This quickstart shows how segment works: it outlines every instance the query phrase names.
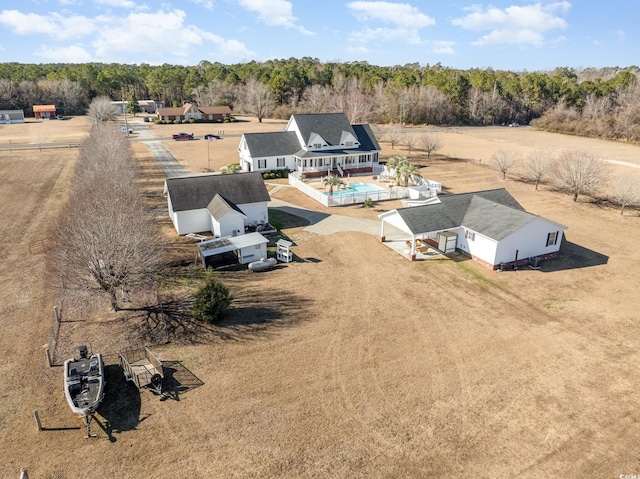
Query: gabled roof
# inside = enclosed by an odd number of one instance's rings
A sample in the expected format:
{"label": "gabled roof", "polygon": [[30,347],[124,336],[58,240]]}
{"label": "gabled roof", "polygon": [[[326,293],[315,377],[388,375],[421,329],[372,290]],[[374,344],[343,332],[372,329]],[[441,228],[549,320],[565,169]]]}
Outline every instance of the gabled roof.
{"label": "gabled roof", "polygon": [[174,212],[207,208],[215,196],[219,195],[226,201],[239,205],[271,201],[262,177],[259,172],[248,172],[225,175],[215,174],[209,174],[169,178],[165,179],[165,195],[169,195]]}
{"label": "gabled roof", "polygon": [[283,132],[261,133],[245,133],[244,136],[248,149],[252,157],[256,158],[261,157],[268,157],[282,155],[291,155],[296,153],[301,147],[295,132],[291,131]]}
{"label": "gabled roof", "polygon": [[353,128],[356,133],[356,135],[360,142],[360,149],[366,151],[375,150],[379,150],[381,149],[373,132],[369,124],[353,124]]}
{"label": "gabled roof", "polygon": [[320,135],[331,146],[340,146],[341,141],[344,132],[351,133],[354,137],[358,137],[349,121],[344,113],[318,113],[314,114],[293,114],[289,123],[294,122],[297,126],[306,147],[314,133]]}
{"label": "gabled roof", "polygon": [[501,239],[525,224],[537,217],[528,213],[521,206],[504,188],[477,192],[439,196],[440,203],[414,207],[402,208],[396,210],[413,234],[448,230],[463,226],[494,239]]}
{"label": "gabled roof", "polygon": [[226,114],[230,115],[232,112],[229,106],[210,106],[206,107],[197,107],[198,110],[205,114]]}
{"label": "gabled roof", "polygon": [[228,213],[234,211],[240,214],[245,217],[247,217],[238,206],[234,203],[230,201],[223,198],[220,194],[216,194],[209,204],[208,203],[207,210],[211,213],[212,217],[218,220],[225,216]]}
{"label": "gabled roof", "polygon": [[55,111],[56,109],[55,105],[33,105],[32,107],[34,112],[38,112]]}

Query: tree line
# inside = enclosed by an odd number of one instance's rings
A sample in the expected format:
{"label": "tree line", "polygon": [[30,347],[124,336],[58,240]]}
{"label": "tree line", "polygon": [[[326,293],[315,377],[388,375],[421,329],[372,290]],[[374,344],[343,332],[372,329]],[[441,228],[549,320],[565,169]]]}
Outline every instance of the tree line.
{"label": "tree line", "polygon": [[417,63],[394,66],[378,66],[363,62],[322,62],[314,58],[304,57],[227,65],[203,61],[194,66],[142,64],[138,65],[93,63],[77,64],[34,64],[0,63],[0,108],[29,110],[34,103],[54,103],[63,114],[84,114],[91,101],[100,95],[117,100],[134,96],[139,99],[152,99],[170,106],[180,106],[188,101],[202,106],[227,105],[237,112],[284,118],[295,112],[344,111],[353,122],[453,125],[492,125],[515,122],[526,124],[540,118],[539,127],[562,131],[584,132],[576,120],[590,124],[587,134],[637,141],[637,131],[624,125],[637,124],[638,96],[637,79],[640,74],[639,67],[587,69],[560,68],[544,72],[515,72],[488,68],[464,70],[445,67],[440,64],[422,66]]}

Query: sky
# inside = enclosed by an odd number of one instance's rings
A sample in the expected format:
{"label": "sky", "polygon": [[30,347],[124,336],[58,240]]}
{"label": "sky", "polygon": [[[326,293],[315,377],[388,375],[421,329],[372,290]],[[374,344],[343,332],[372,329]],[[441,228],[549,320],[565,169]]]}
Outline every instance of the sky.
{"label": "sky", "polygon": [[179,0],[154,1],[134,0],[3,0],[0,4],[0,62],[41,63],[81,63],[92,62],[160,65],[164,64],[197,65],[203,60],[230,64],[279,59],[310,57],[325,62],[346,62],[363,61],[373,65],[388,66],[414,63],[464,69],[488,68],[518,71],[545,71],[560,67],[587,68],[638,66],[640,6],[636,0],[495,0],[491,2],[458,0],[359,1],[341,0]]}

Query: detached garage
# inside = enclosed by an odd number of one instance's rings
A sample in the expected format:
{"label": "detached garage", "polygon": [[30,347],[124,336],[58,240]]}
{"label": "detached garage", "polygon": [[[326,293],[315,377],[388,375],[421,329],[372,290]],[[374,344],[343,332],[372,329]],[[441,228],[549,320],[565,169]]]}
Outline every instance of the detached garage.
{"label": "detached garage", "polygon": [[25,122],[24,114],[23,110],[0,110],[0,124],[26,123]]}
{"label": "detached garage", "polygon": [[198,243],[198,253],[202,261],[203,267],[216,267],[233,264],[247,264],[267,257],[267,249],[268,239],[259,233],[255,232],[233,237],[219,238]]}

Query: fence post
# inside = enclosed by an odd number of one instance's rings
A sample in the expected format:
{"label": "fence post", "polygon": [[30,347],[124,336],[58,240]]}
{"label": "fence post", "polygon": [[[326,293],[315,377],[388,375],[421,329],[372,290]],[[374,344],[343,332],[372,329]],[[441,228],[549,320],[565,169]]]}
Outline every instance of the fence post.
{"label": "fence post", "polygon": [[52,367],[52,361],[51,357],[50,350],[51,349],[47,348],[46,347],[45,352],[47,360],[47,363],[49,367]]}
{"label": "fence post", "polygon": [[40,431],[42,430],[41,422],[37,410],[33,410],[33,415],[37,429]]}
{"label": "fence post", "polygon": [[57,322],[60,322],[60,314],[58,309],[57,306],[53,306],[54,316]]}
{"label": "fence post", "polygon": [[26,468],[22,467],[21,470],[20,479],[28,479],[28,474]]}

